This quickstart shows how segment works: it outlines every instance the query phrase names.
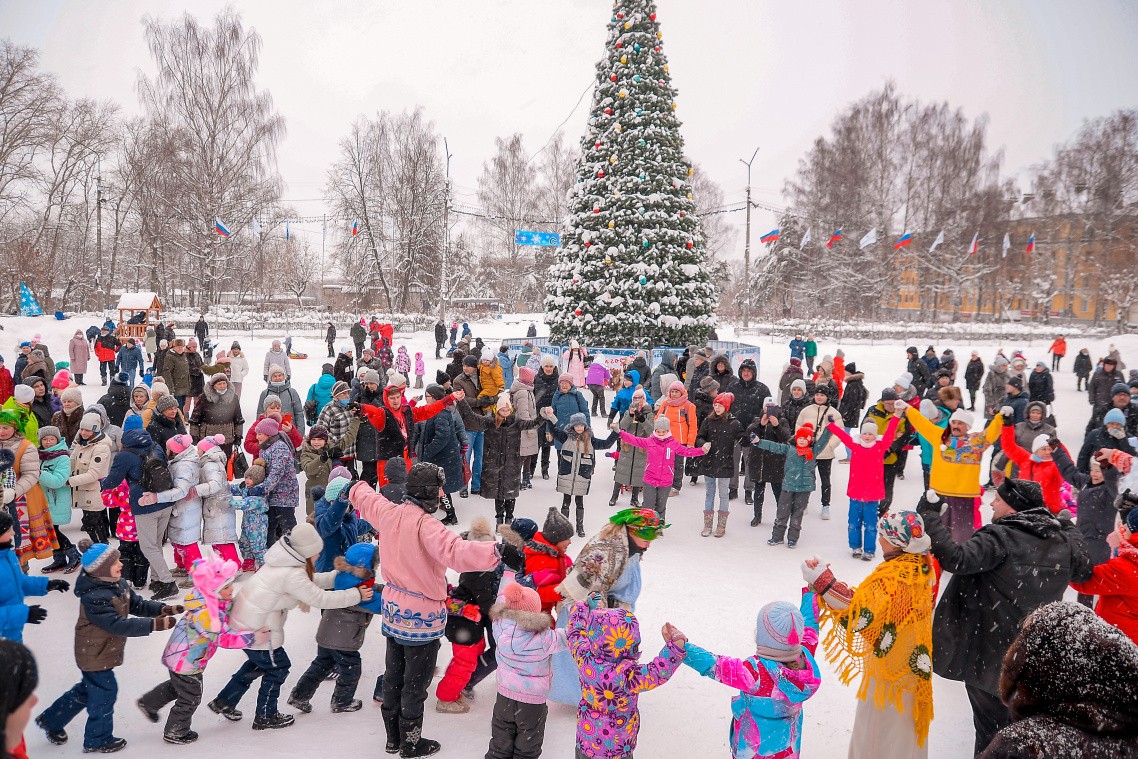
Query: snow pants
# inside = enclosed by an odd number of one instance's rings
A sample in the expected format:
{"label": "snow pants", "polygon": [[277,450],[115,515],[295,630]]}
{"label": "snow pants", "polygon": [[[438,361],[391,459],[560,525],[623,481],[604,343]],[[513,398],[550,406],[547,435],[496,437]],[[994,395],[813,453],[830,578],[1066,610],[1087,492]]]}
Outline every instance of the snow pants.
{"label": "snow pants", "polygon": [[292,697],[307,701],[313,697],[320,685],[333,670],[339,672],[331,699],[332,706],[344,706],[353,701],[362,670],[362,659],[359,651],[333,649],[318,645],[317,654],[292,691]]}
{"label": "snow pants", "polygon": [[425,702],[441,644],[438,639],[422,645],[408,645],[389,637],[387,641],[386,664],[383,682],[383,702],[381,710],[385,720],[400,719],[411,722],[422,720]]}
{"label": "snow pants", "polygon": [[113,740],[114,716],[114,706],[117,698],[118,686],[113,669],[99,672],[82,672],[82,679],[53,703],[40,715],[44,726],[54,731],[62,731],[71,720],[85,709],[87,713],[83,745],[85,750],[96,750]]}
{"label": "snow pants", "polygon": [[479,658],[486,648],[486,642],[484,638],[471,645],[452,644],[452,658],[436,688],[436,696],[440,701],[449,702],[457,701],[466,687],[478,666]]}
{"label": "snow pants", "polygon": [[541,755],[548,709],[547,703],[538,704],[522,703],[498,693],[493,712],[491,726],[491,738],[485,759],[535,759]]}
{"label": "snow pants", "polygon": [[230,707],[235,707],[256,679],[261,678],[257,699],[256,716],[264,718],[279,713],[278,700],[281,688],[288,676],[291,666],[291,662],[286,651],[282,647],[267,651],[263,650],[244,649],[247,660],[232,676],[227,684],[217,696],[218,701]]}
{"label": "snow pants", "polygon": [[797,542],[800,535],[802,519],[809,502],[810,491],[802,492],[794,492],[783,490],[780,496],[772,532],[772,538],[780,542],[784,537],[791,542]]}
{"label": "snow pants", "polygon": [[181,736],[190,731],[192,718],[202,700],[204,687],[202,674],[186,675],[170,672],[169,679],[142,696],[139,701],[152,711],[157,711],[174,701],[165,726],[164,734],[168,736]]}

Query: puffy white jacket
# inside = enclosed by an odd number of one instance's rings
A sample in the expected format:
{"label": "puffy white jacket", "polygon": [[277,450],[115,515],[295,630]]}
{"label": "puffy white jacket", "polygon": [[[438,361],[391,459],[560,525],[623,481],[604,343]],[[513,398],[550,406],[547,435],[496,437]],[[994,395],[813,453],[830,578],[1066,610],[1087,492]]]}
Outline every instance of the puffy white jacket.
{"label": "puffy white jacket", "polygon": [[238,592],[231,611],[230,622],[234,629],[258,630],[267,628],[271,633],[270,642],[249,646],[256,650],[271,650],[284,645],[284,624],[289,610],[303,604],[309,607],[323,609],[346,608],[362,602],[358,588],[342,590],[325,590],[332,587],[337,572],[316,573],[309,581],[305,568],[306,561],[285,540],[279,540],[266,551],[263,566]]}
{"label": "puffy white jacket", "polygon": [[85,443],[77,439],[72,445],[70,452],[72,472],[68,482],[73,491],[73,505],[85,511],[100,511],[106,508],[101,496],[101,480],[108,475],[113,454],[112,445],[103,434],[93,440]]}
{"label": "puffy white jacket", "polygon": [[197,493],[202,502],[202,512],[204,520],[204,529],[202,541],[209,544],[237,542],[236,512],[230,505],[230,489],[226,471],[226,456],[224,450],[219,447],[213,447],[200,456],[200,472]]}
{"label": "puffy white jacket", "polygon": [[200,477],[200,464],[196,447],[191,446],[171,459],[168,464],[174,484],[171,489],[157,493],[158,503],[173,503],[167,535],[172,544],[187,545],[198,542],[201,538],[202,510],[201,498],[195,492],[193,496],[188,495],[198,485]]}

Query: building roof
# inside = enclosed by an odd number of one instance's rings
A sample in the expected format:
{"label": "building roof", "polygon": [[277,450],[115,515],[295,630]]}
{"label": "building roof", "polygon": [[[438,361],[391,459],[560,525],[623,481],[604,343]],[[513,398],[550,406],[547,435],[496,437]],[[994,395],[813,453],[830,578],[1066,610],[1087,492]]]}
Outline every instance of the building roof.
{"label": "building roof", "polygon": [[138,310],[159,309],[160,305],[154,292],[144,292],[123,293],[120,297],[117,307],[120,310]]}

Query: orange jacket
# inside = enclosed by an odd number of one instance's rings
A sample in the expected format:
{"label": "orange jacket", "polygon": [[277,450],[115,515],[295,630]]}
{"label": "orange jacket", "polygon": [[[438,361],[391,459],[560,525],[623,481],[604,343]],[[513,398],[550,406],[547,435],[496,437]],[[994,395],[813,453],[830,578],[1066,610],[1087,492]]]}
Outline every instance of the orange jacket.
{"label": "orange jacket", "polygon": [[1064,508],[1061,496],[1061,487],[1063,480],[1054,461],[1042,461],[1015,443],[1015,426],[1005,426],[1001,433],[1001,444],[1003,453],[1019,467],[1019,477],[1039,483],[1042,489],[1044,501],[1048,509],[1055,515]]}
{"label": "orange jacket", "polygon": [[1061,357],[1066,355],[1067,349],[1067,345],[1065,339],[1061,338],[1057,338],[1051,345],[1048,351],[1049,352]]}

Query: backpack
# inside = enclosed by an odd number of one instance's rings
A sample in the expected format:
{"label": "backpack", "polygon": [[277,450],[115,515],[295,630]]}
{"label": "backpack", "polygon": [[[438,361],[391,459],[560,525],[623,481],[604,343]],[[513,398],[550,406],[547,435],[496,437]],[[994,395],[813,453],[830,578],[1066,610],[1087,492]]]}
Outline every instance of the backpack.
{"label": "backpack", "polygon": [[144,455],[129,449],[123,449],[139,457],[141,464],[141,477],[138,483],[145,492],[157,493],[173,488],[174,482],[166,461],[160,457],[148,454]]}

